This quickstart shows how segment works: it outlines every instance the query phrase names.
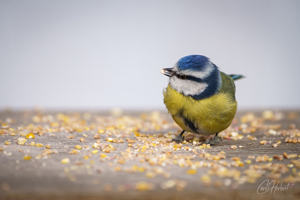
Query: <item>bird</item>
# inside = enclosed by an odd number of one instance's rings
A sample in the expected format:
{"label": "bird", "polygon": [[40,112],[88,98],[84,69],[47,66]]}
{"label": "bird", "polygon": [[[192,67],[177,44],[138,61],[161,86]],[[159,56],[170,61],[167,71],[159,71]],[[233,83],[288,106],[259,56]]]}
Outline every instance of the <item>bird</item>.
{"label": "bird", "polygon": [[169,77],[169,82],[167,87],[163,90],[164,102],[165,106],[175,122],[182,128],[182,132],[172,140],[178,143],[185,141],[183,135],[186,132],[190,132],[196,134],[200,134],[208,138],[205,142],[206,144],[215,145],[223,140],[217,134],[229,127],[237,111],[237,103],[235,95],[236,90],[234,81],[245,77],[241,75],[232,74],[228,75],[220,70],[208,57],[201,55],[189,55],[184,57],[183,57],[171,68],[165,68],[161,69],[161,73]]}

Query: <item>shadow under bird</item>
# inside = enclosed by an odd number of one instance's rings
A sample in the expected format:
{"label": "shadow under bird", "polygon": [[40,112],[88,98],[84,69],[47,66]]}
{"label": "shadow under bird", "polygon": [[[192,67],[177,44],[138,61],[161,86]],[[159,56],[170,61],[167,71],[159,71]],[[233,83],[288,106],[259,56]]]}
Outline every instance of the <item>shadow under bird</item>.
{"label": "shadow under bird", "polygon": [[183,130],[173,141],[180,142],[184,140],[183,135],[185,131],[206,136],[215,135],[213,138],[208,138],[204,143],[214,145],[221,141],[221,137],[218,137],[218,133],[229,127],[236,113],[237,107],[237,102],[235,96],[235,86],[234,81],[244,77],[241,75],[228,75],[220,71],[216,65],[211,62],[209,58],[201,55],[190,55],[180,59],[173,68],[165,68],[161,70],[161,73],[169,77],[170,77],[168,87],[163,91],[165,105],[174,120]]}

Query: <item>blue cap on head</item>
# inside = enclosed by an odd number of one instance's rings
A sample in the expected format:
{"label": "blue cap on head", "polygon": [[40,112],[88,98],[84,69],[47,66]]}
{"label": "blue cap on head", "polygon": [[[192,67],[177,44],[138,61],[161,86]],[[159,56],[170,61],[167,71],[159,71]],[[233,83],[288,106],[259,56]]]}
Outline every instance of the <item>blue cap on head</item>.
{"label": "blue cap on head", "polygon": [[184,70],[188,69],[192,70],[199,71],[203,70],[204,67],[209,60],[207,57],[200,55],[188,55],[190,56],[186,56],[180,59],[177,64],[179,70]]}

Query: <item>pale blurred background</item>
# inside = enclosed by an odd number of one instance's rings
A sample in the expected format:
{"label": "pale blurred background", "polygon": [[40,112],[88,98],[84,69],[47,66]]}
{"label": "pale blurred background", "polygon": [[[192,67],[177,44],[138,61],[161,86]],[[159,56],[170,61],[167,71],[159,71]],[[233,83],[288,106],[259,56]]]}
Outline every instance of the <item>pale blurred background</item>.
{"label": "pale blurred background", "polygon": [[300,108],[300,65],[300,0],[294,0],[201,0],[193,1],[189,0],[127,1],[88,0],[84,1],[66,0],[35,0],[0,0],[0,108],[10,107],[16,109],[31,108],[35,106],[41,106],[47,109],[108,109],[116,107],[127,109],[164,109],[162,90],[168,84],[168,78],[159,73],[162,67],[172,67],[179,58],[191,54],[200,54],[208,56],[223,72],[242,74],[248,78],[236,82],[237,88],[237,97],[240,109],[285,108]]}

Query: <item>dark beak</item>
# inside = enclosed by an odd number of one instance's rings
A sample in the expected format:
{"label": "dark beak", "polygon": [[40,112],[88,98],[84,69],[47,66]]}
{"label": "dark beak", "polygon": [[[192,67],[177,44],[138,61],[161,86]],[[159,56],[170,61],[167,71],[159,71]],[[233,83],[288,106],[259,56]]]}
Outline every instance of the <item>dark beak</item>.
{"label": "dark beak", "polygon": [[165,75],[170,77],[174,75],[174,72],[172,68],[163,68],[162,70],[161,68],[161,73]]}

